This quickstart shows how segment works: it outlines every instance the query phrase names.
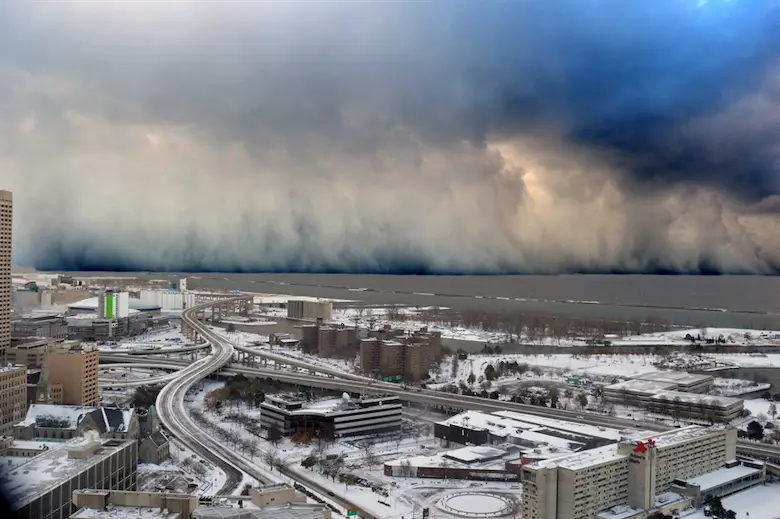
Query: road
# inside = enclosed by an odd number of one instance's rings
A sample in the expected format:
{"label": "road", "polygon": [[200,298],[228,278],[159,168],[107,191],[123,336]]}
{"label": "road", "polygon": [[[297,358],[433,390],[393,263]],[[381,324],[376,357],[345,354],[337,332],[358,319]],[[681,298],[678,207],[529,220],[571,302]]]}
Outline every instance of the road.
{"label": "road", "polygon": [[[124,356],[126,363],[153,367],[157,369],[165,367],[176,370],[173,379],[165,385],[158,396],[156,403],[157,412],[166,429],[194,452],[211,461],[226,473],[227,480],[217,495],[229,495],[234,492],[246,474],[261,483],[285,483],[284,479],[264,470],[227,448],[204,431],[189,417],[184,404],[184,397],[194,384],[206,377],[219,371],[231,362],[234,352],[233,345],[196,318],[197,311],[223,301],[209,302],[195,306],[182,312],[182,321],[195,330],[211,345],[210,355],[193,363],[171,361],[167,360],[150,360],[140,356]],[[283,475],[303,485],[345,509],[354,508],[362,518],[372,518],[374,514],[344,498],[334,495],[326,488],[308,476],[287,469],[282,471]],[[230,369],[236,374],[243,370],[239,369]],[[230,298],[239,301],[247,297]],[[150,379],[144,380],[148,385]]]}
{"label": "road", "polygon": [[[376,382],[369,384],[362,380],[347,380],[319,375],[311,375],[298,372],[291,372],[278,369],[256,368],[234,363],[226,366],[221,372],[229,375],[238,373],[258,377],[272,377],[281,382],[298,385],[358,393],[378,393],[396,395],[403,400],[428,405],[489,412],[498,411],[512,411],[553,418],[605,428],[639,428],[655,431],[670,430],[668,426],[589,413],[539,407],[525,404],[450,394],[429,390],[416,389],[408,390],[396,385]],[[171,360],[161,361],[117,355],[101,357],[101,361],[129,362],[135,365],[147,367],[178,369],[185,366],[187,362]],[[780,464],[780,446],[760,445],[762,456]],[[744,440],[738,440],[738,453],[745,455],[756,455],[757,444]],[[328,371],[317,365],[310,365],[307,369],[313,372]],[[128,385],[144,385],[136,381],[130,381]]]}
{"label": "road", "polygon": [[[158,395],[155,406],[160,420],[167,430],[189,448],[204,458],[212,462],[226,473],[226,481],[217,494],[231,494],[243,480],[243,474],[237,465],[231,460],[227,450],[194,422],[186,411],[184,404],[184,396],[197,382],[219,370],[231,361],[234,353],[231,343],[212,333],[196,319],[197,311],[215,304],[210,302],[205,304],[195,306],[182,312],[181,319],[206,337],[211,346],[210,355],[186,366],[176,372],[174,378],[165,385]],[[128,357],[142,359],[144,358],[139,356]]]}

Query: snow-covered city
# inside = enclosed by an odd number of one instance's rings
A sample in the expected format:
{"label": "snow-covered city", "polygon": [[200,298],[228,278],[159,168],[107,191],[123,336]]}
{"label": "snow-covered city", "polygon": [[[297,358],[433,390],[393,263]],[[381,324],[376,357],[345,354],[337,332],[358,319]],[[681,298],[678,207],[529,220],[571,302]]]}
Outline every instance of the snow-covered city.
{"label": "snow-covered city", "polygon": [[[626,323],[624,335],[596,321],[570,321],[553,335],[550,322],[527,324],[496,319],[477,326],[466,324],[476,319],[443,307],[365,306],[356,301],[260,293],[197,291],[183,278],[164,288],[156,281],[139,284],[73,279],[37,274],[14,278],[16,302],[28,306],[13,319],[14,330],[37,330],[8,349],[9,357],[28,365],[29,409],[9,430],[0,465],[7,467],[3,480],[12,494],[28,500],[42,491],[40,474],[59,475],[47,466],[67,468],[68,459],[44,461],[59,451],[69,459],[109,438],[117,445],[135,439],[138,462],[126,476],[151,504],[164,495],[195,496],[193,517],[212,518],[231,510],[270,510],[281,500],[308,517],[321,507],[331,516],[384,518],[419,517],[533,517],[544,492],[569,492],[561,485],[577,485],[577,474],[596,470],[623,471],[630,487],[624,501],[596,503],[590,515],[604,519],[646,517],[648,512],[695,518],[720,506],[763,518],[760,500],[742,497],[776,490],[780,452],[779,402],[780,332],[754,329],[672,328],[660,322]],[[671,453],[676,457],[674,478],[664,480],[649,502],[632,493],[633,464],[663,463]],[[75,405],[70,371],[84,369]],[[125,496],[105,506],[133,509],[131,497]],[[716,449],[705,465],[697,461],[700,448]],[[558,474],[557,488],[541,486],[551,470]]]}

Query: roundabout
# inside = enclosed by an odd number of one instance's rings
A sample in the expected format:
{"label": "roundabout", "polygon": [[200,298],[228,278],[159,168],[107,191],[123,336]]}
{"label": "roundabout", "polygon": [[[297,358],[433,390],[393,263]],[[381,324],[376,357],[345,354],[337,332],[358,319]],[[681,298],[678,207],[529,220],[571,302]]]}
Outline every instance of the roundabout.
{"label": "roundabout", "polygon": [[436,503],[438,508],[450,514],[464,517],[477,518],[489,518],[506,516],[513,512],[514,504],[512,499],[504,495],[498,493],[480,492],[454,492],[443,497]]}

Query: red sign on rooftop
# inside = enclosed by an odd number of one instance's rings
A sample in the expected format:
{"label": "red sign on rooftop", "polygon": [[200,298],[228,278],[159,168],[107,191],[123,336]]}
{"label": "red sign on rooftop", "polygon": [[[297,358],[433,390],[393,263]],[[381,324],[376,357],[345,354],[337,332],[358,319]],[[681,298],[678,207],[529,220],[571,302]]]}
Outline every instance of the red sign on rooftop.
{"label": "red sign on rooftop", "polygon": [[633,450],[633,452],[638,453],[642,453],[642,454],[646,453],[648,449],[644,443],[645,442],[639,441],[636,446]]}

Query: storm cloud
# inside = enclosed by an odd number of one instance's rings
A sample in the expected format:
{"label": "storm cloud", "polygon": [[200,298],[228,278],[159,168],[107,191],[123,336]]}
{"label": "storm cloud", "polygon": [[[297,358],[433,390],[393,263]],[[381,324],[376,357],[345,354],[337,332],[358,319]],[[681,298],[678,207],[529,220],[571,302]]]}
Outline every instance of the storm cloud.
{"label": "storm cloud", "polygon": [[9,2],[0,7],[0,186],[15,190],[15,261],[45,269],[120,270],[443,273],[665,272],[670,273],[779,273],[780,261],[780,6],[775,0],[711,0],[511,2],[409,2]]}

